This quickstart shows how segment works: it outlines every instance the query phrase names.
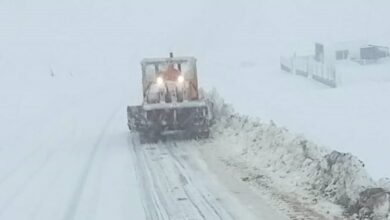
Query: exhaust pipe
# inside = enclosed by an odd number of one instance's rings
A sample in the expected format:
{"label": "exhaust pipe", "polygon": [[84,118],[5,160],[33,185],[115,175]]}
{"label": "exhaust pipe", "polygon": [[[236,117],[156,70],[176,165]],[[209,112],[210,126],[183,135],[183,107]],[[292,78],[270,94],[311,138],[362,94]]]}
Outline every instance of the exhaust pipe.
{"label": "exhaust pipe", "polygon": [[[181,70],[181,63],[178,63],[178,68],[180,72]],[[173,52],[170,52],[170,56],[168,57],[173,58]]]}

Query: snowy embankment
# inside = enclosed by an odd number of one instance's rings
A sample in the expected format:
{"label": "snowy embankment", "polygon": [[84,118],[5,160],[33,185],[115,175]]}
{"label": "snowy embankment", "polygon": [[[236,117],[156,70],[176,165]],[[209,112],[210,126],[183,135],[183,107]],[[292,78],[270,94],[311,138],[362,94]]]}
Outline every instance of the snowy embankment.
{"label": "snowy embankment", "polygon": [[[284,128],[276,126],[274,122],[264,123],[259,120],[235,113],[231,106],[226,105],[222,99],[213,91],[210,96],[215,102],[215,113],[218,117],[213,129],[213,140],[201,147],[205,152],[213,154],[224,162],[226,166],[232,169],[238,178],[261,188],[271,189],[276,194],[289,196],[285,198],[278,196],[280,200],[288,200],[287,205],[293,205],[298,202],[303,207],[312,209],[324,214],[336,216],[341,214],[336,204],[344,208],[344,213],[349,214],[365,211],[365,213],[373,211],[376,215],[384,216],[388,213],[389,205],[386,201],[375,200],[375,197],[387,197],[386,190],[389,190],[389,181],[383,179],[376,183],[365,170],[364,163],[352,154],[335,151],[311,142],[304,137],[296,135]],[[376,187],[385,187],[383,191],[371,191],[368,199],[370,204],[363,204],[367,200],[361,192]]]}

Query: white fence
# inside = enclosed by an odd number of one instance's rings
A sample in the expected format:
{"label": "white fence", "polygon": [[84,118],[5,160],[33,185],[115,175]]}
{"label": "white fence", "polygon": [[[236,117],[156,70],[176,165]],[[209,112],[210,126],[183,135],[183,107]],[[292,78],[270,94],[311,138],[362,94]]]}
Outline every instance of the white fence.
{"label": "white fence", "polygon": [[302,76],[311,79],[315,80],[328,86],[334,88],[337,86],[336,79],[336,70],[334,65],[329,64],[316,61],[313,56],[294,56],[289,58],[287,57],[280,57],[281,68],[283,71]]}

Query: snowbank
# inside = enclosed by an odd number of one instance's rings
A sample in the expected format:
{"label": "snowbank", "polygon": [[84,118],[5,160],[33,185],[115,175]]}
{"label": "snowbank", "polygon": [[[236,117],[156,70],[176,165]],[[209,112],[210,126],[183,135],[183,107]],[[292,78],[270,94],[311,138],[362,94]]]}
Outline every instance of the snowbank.
{"label": "snowbank", "polygon": [[[379,185],[384,186],[389,186],[386,180],[376,183],[369,175],[364,167],[364,163],[352,154],[337,152],[311,142],[304,137],[294,134],[286,129],[277,126],[274,122],[264,123],[259,120],[235,113],[232,107],[224,103],[215,90],[209,94],[209,98],[215,101],[214,112],[216,116],[216,122],[213,127],[213,140],[204,148],[211,148],[228,164],[257,172],[260,177],[268,177],[268,186],[274,186],[287,193],[295,193],[304,198],[308,193],[314,200],[323,199],[339,205],[349,210],[362,200],[361,192]],[[257,181],[257,178],[250,179],[246,178],[245,181]],[[353,210],[356,214],[363,206],[358,210]]]}

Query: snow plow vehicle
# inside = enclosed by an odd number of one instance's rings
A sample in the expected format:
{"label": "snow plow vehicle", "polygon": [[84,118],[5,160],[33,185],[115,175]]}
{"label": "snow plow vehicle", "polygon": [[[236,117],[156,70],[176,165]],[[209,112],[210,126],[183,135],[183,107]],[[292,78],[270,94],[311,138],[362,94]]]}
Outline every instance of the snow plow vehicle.
{"label": "snow plow vehicle", "polygon": [[143,103],[139,106],[127,106],[128,127],[130,131],[139,133],[141,142],[155,142],[169,136],[189,138],[207,138],[209,135],[209,129],[212,118],[212,103],[206,99],[202,98],[198,86],[196,60],[194,57],[174,57],[171,52],[169,58],[159,58],[143,59],[141,63],[142,69]]}

